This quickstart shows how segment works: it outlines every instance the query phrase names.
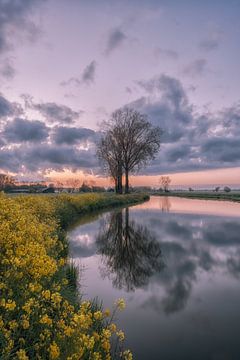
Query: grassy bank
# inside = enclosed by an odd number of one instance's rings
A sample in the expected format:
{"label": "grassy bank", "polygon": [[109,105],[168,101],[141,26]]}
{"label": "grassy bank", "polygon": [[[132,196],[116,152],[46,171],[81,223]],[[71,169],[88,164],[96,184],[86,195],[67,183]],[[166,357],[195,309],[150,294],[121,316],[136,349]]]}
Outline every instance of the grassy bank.
{"label": "grassy bank", "polygon": [[146,196],[140,195],[117,196],[113,195],[90,194],[82,195],[47,195],[7,197],[1,194],[0,199],[0,302],[0,359],[17,359],[21,360],[34,359],[88,359],[103,360],[117,357],[131,360],[131,353],[127,351],[113,355],[111,343],[115,339],[122,340],[124,336],[112,322],[112,316],[115,311],[124,307],[123,300],[118,301],[114,310],[100,310],[97,305],[90,302],[82,301],[76,290],[76,270],[68,262],[68,247],[65,237],[64,229],[82,215],[92,211],[119,205],[131,204],[146,200]]}
{"label": "grassy bank", "polygon": [[186,198],[195,199],[214,200],[222,200],[229,201],[240,202],[240,192],[232,193],[224,193],[204,192],[199,192],[196,191],[192,192],[178,192],[158,193],[153,195],[160,196],[172,196]]}

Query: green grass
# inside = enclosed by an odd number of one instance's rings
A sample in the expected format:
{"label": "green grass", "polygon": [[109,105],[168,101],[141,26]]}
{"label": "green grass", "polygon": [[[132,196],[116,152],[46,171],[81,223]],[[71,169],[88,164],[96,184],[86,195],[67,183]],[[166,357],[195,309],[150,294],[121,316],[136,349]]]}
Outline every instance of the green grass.
{"label": "green grass", "polygon": [[167,193],[156,193],[153,195],[160,196],[170,196],[186,198],[195,199],[214,200],[220,200],[229,201],[240,202],[240,194],[239,192],[233,193],[215,193],[208,191],[210,192],[199,192],[195,191],[191,192],[171,192],[171,191]]}

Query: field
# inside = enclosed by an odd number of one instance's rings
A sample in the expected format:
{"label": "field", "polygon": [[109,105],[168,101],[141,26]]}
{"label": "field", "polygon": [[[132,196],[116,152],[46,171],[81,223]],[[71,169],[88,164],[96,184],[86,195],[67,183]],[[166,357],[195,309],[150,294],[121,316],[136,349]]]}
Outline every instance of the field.
{"label": "field", "polygon": [[[136,203],[147,199],[146,195],[134,195],[122,196],[95,194],[77,195],[48,195],[20,196],[10,197],[0,194],[0,230],[1,234],[0,249],[0,358],[25,360],[30,359],[89,359],[102,360],[115,358],[132,359],[131,351],[121,349],[116,345],[124,339],[124,335],[113,322],[113,318],[117,310],[123,309],[125,305],[123,299],[117,300],[112,310],[101,308],[95,301],[82,301],[77,289],[77,271],[68,259],[68,245],[65,233],[66,228],[82,215],[92,211],[107,208],[112,206]],[[113,351],[113,343],[117,350]]]}
{"label": "field", "polygon": [[202,191],[194,191],[190,192],[180,191],[181,192],[173,191],[166,192],[153,193],[155,194],[153,195],[160,196],[173,196],[187,198],[195,199],[216,200],[224,200],[229,201],[240,202],[240,192],[234,192],[226,193],[222,192]]}

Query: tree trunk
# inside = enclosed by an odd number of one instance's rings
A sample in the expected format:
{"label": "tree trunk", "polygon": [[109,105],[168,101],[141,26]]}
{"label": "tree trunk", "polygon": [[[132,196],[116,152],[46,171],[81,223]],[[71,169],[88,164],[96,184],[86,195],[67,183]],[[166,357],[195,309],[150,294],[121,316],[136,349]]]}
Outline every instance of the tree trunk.
{"label": "tree trunk", "polygon": [[122,166],[120,162],[118,163],[117,176],[117,192],[118,194],[122,194]]}
{"label": "tree trunk", "polygon": [[125,194],[129,193],[129,173],[127,168],[125,171]]}
{"label": "tree trunk", "polygon": [[118,193],[118,181],[117,176],[115,179],[114,177],[115,188],[115,192]]}

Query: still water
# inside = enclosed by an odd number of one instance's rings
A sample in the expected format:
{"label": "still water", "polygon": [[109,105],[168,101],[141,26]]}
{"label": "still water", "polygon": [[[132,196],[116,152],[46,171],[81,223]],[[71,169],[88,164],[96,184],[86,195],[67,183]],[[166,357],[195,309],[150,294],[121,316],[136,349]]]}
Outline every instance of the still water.
{"label": "still water", "polygon": [[81,287],[87,298],[98,297],[103,300],[104,307],[110,307],[116,298],[124,297],[128,307],[119,315],[118,324],[125,331],[128,347],[132,349],[135,360],[226,360],[240,360],[240,204],[220,201],[210,201],[185,199],[166,197],[152,197],[149,201],[143,204],[96,215],[84,219],[68,232],[71,245],[71,254],[76,263],[84,268],[80,279]]}

